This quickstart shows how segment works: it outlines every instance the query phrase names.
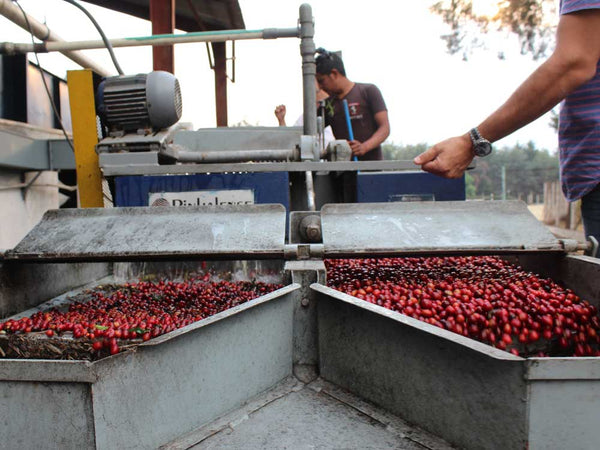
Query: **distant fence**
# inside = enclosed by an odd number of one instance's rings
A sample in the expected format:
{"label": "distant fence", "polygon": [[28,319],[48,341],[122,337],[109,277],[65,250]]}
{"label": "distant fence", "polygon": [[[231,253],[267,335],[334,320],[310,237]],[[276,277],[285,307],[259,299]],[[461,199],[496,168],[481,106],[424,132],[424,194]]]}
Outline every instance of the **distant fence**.
{"label": "distant fence", "polygon": [[581,224],[580,201],[570,203],[565,198],[559,181],[549,182],[544,183],[544,199],[543,222],[548,225],[574,230],[578,228]]}

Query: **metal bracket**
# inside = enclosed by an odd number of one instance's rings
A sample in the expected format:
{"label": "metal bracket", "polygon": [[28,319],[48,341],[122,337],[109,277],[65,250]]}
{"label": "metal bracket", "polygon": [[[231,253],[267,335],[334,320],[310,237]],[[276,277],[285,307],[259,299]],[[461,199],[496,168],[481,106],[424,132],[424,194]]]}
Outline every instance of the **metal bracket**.
{"label": "metal bracket", "polygon": [[[227,61],[231,61],[231,77],[226,72],[226,77],[233,83],[235,83],[235,63],[236,59],[235,52],[235,40],[231,40],[231,57],[226,57],[225,60]],[[205,43],[206,47],[207,55],[209,63],[210,70],[215,70],[214,57],[212,52],[210,42]]]}
{"label": "metal bracket", "polygon": [[317,161],[320,159],[320,152],[318,144],[318,140],[316,136],[306,135],[302,135],[300,145],[300,156],[302,161],[312,160]]}
{"label": "metal bracket", "polygon": [[307,260],[313,258],[322,258],[324,255],[324,248],[322,244],[289,244],[284,246],[284,258],[287,260]]}
{"label": "metal bracket", "polygon": [[559,241],[563,248],[566,253],[570,253],[579,251],[583,251],[585,256],[597,257],[598,253],[599,245],[597,240],[594,236],[589,236],[584,244],[583,243],[573,239],[560,239]]}
{"label": "metal bracket", "polygon": [[352,151],[347,141],[345,140],[336,140],[329,143],[326,151],[327,159],[330,161],[350,161],[352,158]]}
{"label": "metal bracket", "polygon": [[593,236],[589,236],[587,239],[587,244],[588,244],[586,249],[584,252],[585,255],[593,257],[597,257],[598,253],[599,245],[598,240]]}
{"label": "metal bracket", "polygon": [[571,252],[575,252],[579,250],[584,250],[588,247],[586,246],[582,246],[577,240],[569,239],[561,239],[559,240],[565,252],[569,253]]}
{"label": "metal bracket", "polygon": [[290,241],[291,244],[309,243],[322,243],[322,234],[320,213],[313,211],[290,211],[289,231]]}

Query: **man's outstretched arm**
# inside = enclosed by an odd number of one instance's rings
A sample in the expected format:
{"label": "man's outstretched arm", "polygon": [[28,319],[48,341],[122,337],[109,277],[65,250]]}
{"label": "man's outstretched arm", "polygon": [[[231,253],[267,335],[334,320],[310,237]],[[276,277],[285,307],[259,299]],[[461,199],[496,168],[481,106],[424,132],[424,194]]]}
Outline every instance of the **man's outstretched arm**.
{"label": "man's outstretched arm", "polygon": [[[600,9],[577,12],[561,16],[557,31],[556,49],[547,61],[529,76],[500,108],[493,113],[477,127],[481,135],[492,142],[502,138],[531,122],[547,112],[577,88],[594,77],[600,57]],[[414,159],[414,163],[422,166],[423,170],[448,178],[458,178],[462,175],[474,157],[471,140],[467,132],[466,134],[441,141]]]}

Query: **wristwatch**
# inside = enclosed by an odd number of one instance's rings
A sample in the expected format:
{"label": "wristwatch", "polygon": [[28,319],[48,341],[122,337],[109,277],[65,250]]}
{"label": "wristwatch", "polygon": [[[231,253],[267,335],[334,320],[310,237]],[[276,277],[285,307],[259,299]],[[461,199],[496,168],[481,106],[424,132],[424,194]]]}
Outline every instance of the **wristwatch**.
{"label": "wristwatch", "polygon": [[482,137],[477,128],[472,128],[469,132],[473,147],[473,150],[476,156],[481,157],[485,157],[491,153],[492,149],[491,143],[486,139]]}

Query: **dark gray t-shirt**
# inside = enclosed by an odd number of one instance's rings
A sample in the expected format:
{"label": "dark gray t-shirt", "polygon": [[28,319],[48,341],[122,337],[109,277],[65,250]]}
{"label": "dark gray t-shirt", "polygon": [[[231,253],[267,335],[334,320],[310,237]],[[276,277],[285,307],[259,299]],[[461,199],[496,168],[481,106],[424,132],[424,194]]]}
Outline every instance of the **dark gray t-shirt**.
{"label": "dark gray t-shirt", "polygon": [[[380,91],[375,85],[366,83],[356,83],[345,98],[348,103],[354,139],[363,142],[371,137],[377,129],[377,124],[374,117],[376,113],[387,110],[386,106]],[[325,102],[325,121],[326,125],[331,125],[335,139],[349,139],[349,135],[343,105],[343,99],[329,97]],[[381,147],[380,145],[359,158],[359,160],[382,160],[383,158]]]}

